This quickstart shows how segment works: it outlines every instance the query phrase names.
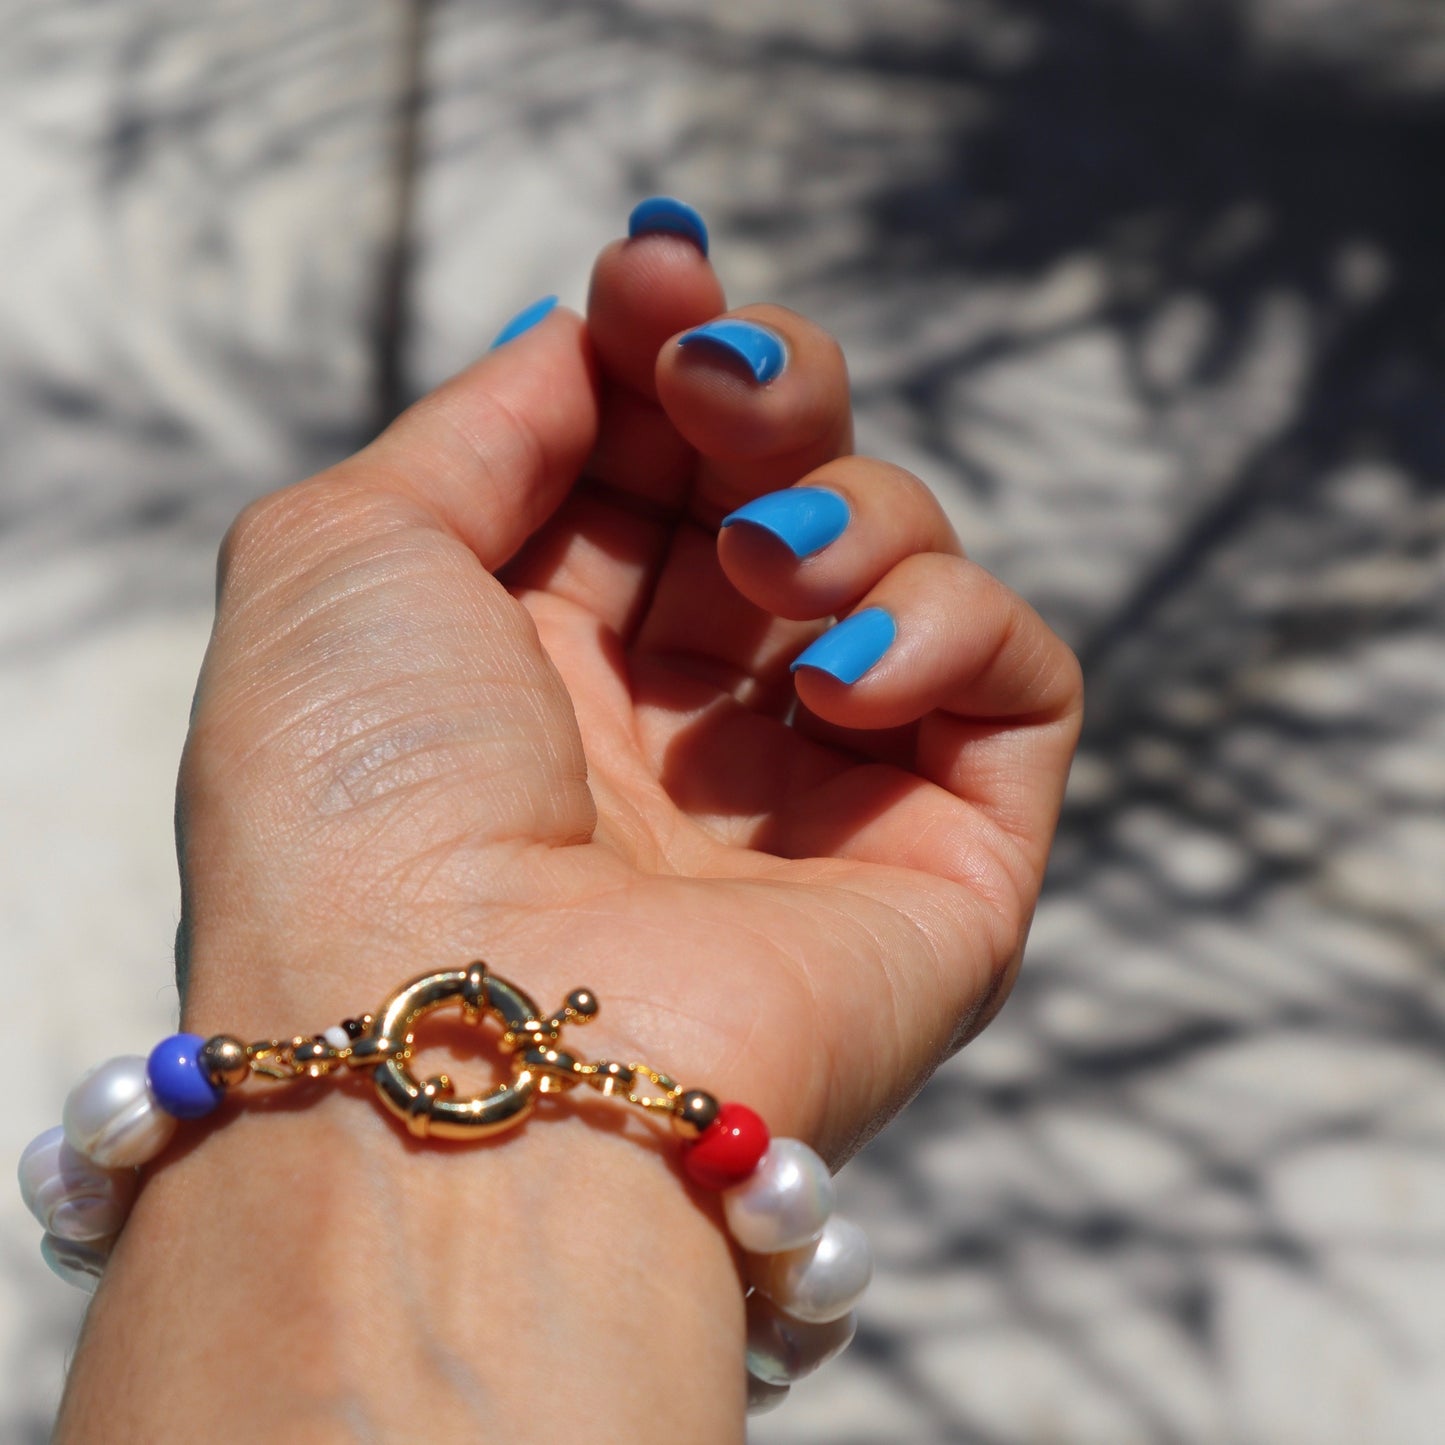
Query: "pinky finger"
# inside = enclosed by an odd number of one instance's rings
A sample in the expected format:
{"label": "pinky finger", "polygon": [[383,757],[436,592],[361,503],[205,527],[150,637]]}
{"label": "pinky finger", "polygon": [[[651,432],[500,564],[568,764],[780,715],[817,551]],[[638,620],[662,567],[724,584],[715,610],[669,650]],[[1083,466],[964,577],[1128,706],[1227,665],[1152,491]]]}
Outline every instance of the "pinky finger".
{"label": "pinky finger", "polygon": [[894,566],[849,615],[808,647],[793,663],[798,698],[821,719],[852,729],[878,730],[900,727],[939,709],[973,720],[1031,722],[1060,717],[1077,710],[1081,693],[1078,664],[1070,650],[1022,599],[976,564],[962,557],[918,552]]}
{"label": "pinky finger", "polygon": [[914,554],[897,565],[864,597],[857,609],[804,651],[794,663],[797,693],[806,710],[797,725],[823,739],[896,764],[977,808],[1013,838],[1029,868],[1043,867],[1082,717],[1082,683],[1077,659],[1030,606],[977,564],[950,554]]}

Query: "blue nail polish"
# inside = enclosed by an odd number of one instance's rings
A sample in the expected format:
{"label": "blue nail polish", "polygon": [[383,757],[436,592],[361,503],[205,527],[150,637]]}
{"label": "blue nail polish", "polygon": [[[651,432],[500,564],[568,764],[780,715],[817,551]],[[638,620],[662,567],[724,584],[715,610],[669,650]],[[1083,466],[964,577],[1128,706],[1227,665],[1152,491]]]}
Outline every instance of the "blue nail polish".
{"label": "blue nail polish", "polygon": [[767,384],[782,372],[786,363],[786,352],[782,339],[774,332],[755,323],[737,319],[725,318],[710,322],[683,335],[678,342],[680,346],[706,345],[718,348],[740,360],[747,366],[758,383]]}
{"label": "blue nail polish", "polygon": [[491,344],[490,349],[495,349],[523,334],[541,322],[557,306],[559,297],[551,294],[530,305],[513,317],[501,330]]}
{"label": "blue nail polish", "polygon": [[758,526],[784,542],[798,559],[818,553],[838,538],[849,524],[850,513],[847,503],[837,493],[821,488],[799,486],[760,496],[725,517],[720,525],[725,528],[740,522]]}
{"label": "blue nail polish", "polygon": [[661,233],[676,234],[694,243],[705,257],[709,251],[709,239],[707,227],[700,214],[692,207],[671,197],[657,196],[640,201],[631,212],[628,228],[630,237]]}
{"label": "blue nail polish", "polygon": [[880,660],[896,638],[896,625],[889,613],[880,608],[867,608],[839,622],[809,645],[793,662],[790,670],[794,672],[803,667],[815,668],[832,676],[846,684],[853,684]]}

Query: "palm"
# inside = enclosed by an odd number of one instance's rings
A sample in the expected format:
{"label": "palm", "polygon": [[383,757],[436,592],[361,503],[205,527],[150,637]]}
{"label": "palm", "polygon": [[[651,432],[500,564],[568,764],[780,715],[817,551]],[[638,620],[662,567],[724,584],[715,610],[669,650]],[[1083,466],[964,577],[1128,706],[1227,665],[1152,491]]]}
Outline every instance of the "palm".
{"label": "palm", "polygon": [[[598,645],[596,619],[556,597],[533,593],[526,597],[543,644],[560,672],[587,752],[597,816],[593,846],[578,851],[566,872],[574,897],[593,900],[579,918],[575,903],[559,907],[562,949],[625,1023],[628,1041],[643,1054],[709,1085],[751,1098],[790,1128],[841,1147],[922,1078],[954,1040],[959,1020],[1005,972],[1021,932],[1023,899],[983,899],[948,876],[968,849],[980,876],[995,876],[1002,865],[990,852],[997,829],[972,810],[892,766],[874,765],[753,711],[694,675],[649,659],[630,659],[625,675]],[[896,829],[918,827],[920,809],[907,800],[925,792],[934,836],[952,839],[931,873],[917,849],[908,869],[849,857],[848,841],[871,829],[870,853]],[[822,854],[791,847],[803,835],[832,834],[837,847]],[[588,956],[602,953],[600,973]]]}

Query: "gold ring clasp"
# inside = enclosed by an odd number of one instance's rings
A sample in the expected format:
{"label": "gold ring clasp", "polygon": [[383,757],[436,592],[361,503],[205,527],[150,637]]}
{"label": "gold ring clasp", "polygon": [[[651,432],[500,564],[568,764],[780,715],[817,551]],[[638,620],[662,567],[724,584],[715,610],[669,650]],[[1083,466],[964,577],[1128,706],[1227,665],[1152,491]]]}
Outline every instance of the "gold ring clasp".
{"label": "gold ring clasp", "polygon": [[[574,988],[556,1013],[545,1017],[527,993],[476,961],[464,968],[427,973],[399,988],[377,1013],[351,1019],[321,1034],[246,1044],[220,1035],[206,1046],[223,1045],[236,1057],[225,1067],[241,1071],[228,1085],[249,1073],[284,1081],[333,1075],[339,1068],[370,1069],[381,1101],[415,1136],[475,1140],[516,1125],[530,1113],[538,1095],[565,1092],[581,1084],[644,1109],[682,1118],[687,1093],[674,1079],[645,1064],[582,1060],[558,1046],[563,1027],[586,1024],[598,1015],[599,1003],[589,988]],[[503,1026],[497,1046],[511,1058],[511,1079],[487,1093],[460,1099],[445,1073],[422,1081],[411,1070],[417,1025],[429,1012],[452,1002],[460,1003],[465,1023],[479,1025],[489,1015]]]}
{"label": "gold ring clasp", "polygon": [[488,972],[484,964],[476,962],[465,969],[441,971],[414,980],[389,998],[365,1034],[353,1041],[347,1062],[355,1068],[375,1063],[374,1083],[385,1106],[406,1124],[412,1135],[468,1140],[481,1138],[518,1124],[532,1109],[538,1091],[548,1092],[538,1071],[528,1066],[524,1056],[515,1061],[512,1080],[483,1095],[459,1099],[445,1074],[422,1082],[410,1070],[416,1026],[427,1013],[452,1002],[460,1002],[466,1022],[478,1025],[486,1014],[494,1016],[503,1024],[502,1049],[510,1054],[521,1044],[554,1037],[571,1012],[545,1021],[533,1000],[518,987]]}

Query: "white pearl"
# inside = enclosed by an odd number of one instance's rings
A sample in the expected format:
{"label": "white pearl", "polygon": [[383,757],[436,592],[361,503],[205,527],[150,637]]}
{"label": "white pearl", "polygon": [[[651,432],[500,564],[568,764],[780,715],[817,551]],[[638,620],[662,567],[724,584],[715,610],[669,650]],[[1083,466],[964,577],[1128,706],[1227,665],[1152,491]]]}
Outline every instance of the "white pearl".
{"label": "white pearl", "polygon": [[138,1056],[123,1056],[105,1062],[82,1078],[66,1099],[63,1112],[64,1134],[71,1147],[103,1167],[139,1166],[156,1156],[169,1141],[178,1122],[155,1103],[146,1084],[146,1059]]}
{"label": "white pearl", "polygon": [[90,1293],[94,1292],[103,1274],[113,1240],[81,1242],[62,1239],[48,1233],[42,1240],[41,1251],[44,1261],[57,1276],[66,1282]]}
{"label": "white pearl", "polygon": [[750,1374],[770,1385],[788,1385],[811,1373],[838,1353],[851,1341],[856,1329],[856,1316],[850,1313],[836,1320],[820,1324],[797,1320],[778,1311],[764,1295],[754,1292],[747,1301],[747,1344],[746,1367]]}
{"label": "white pearl", "polygon": [[757,1415],[769,1412],[785,1401],[790,1393],[788,1385],[773,1385],[750,1374],[747,1377],[747,1411],[749,1415]]}
{"label": "white pearl", "polygon": [[339,1051],[347,1048],[350,1044],[351,1040],[345,1029],[338,1025],[331,1025],[324,1030],[322,1036],[331,1047]]}
{"label": "white pearl", "polygon": [[819,1237],[834,1205],[834,1185],[825,1163],[811,1148],[796,1139],[774,1138],[749,1179],[722,1192],[723,1205],[729,1230],[745,1251],[766,1254],[792,1249]]}
{"label": "white pearl", "polygon": [[65,1141],[63,1128],[58,1125],[35,1138],[21,1156],[18,1171],[22,1199],[46,1232],[69,1241],[86,1242],[108,1238],[119,1232],[129,1212],[137,1183],[134,1169],[106,1170],[77,1152]]}
{"label": "white pearl", "polygon": [[872,1257],[866,1234],[856,1223],[837,1215],[830,1216],[819,1239],[798,1249],[767,1255],[754,1255],[747,1260],[749,1280],[789,1316],[814,1323],[830,1322],[848,1313],[865,1290],[872,1276]]}

